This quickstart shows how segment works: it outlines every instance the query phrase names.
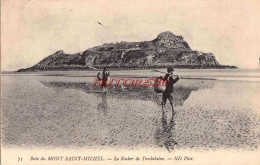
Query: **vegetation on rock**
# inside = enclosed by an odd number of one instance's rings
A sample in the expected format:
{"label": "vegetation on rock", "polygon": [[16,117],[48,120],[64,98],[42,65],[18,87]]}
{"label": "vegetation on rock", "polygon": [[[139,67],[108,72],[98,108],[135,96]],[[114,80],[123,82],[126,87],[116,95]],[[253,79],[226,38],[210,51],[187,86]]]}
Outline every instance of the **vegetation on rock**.
{"label": "vegetation on rock", "polygon": [[214,54],[210,53],[205,53],[198,51],[192,50],[186,41],[184,41],[183,37],[174,35],[172,32],[167,31],[159,34],[156,39],[150,41],[136,42],[132,42],[108,43],[88,49],[86,51],[74,54],[66,54],[61,50],[45,58],[37,64],[29,68],[19,70],[20,72],[25,71],[59,70],[89,70],[95,68],[99,68],[108,67],[112,69],[137,69],[160,68],[164,68],[169,66],[173,66],[176,68],[186,68],[190,69],[207,68],[215,68],[219,69],[230,68],[238,68],[234,66],[224,66],[219,64],[216,60]]}

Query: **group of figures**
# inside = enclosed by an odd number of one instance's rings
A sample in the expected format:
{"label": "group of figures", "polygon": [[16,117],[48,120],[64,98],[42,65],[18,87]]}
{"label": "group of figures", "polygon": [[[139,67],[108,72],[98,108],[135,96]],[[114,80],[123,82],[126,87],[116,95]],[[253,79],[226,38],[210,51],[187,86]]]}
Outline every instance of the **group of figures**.
{"label": "group of figures", "polygon": [[[167,100],[169,100],[172,110],[172,114],[171,123],[174,123],[174,113],[175,115],[173,100],[173,86],[179,79],[179,77],[173,78],[173,74],[174,70],[172,67],[168,67],[170,68],[167,68],[167,74],[163,77],[163,81],[166,82],[166,87],[162,94],[162,118],[166,118],[165,113],[165,107]],[[108,78],[110,74],[110,73],[105,66],[101,75],[101,73],[98,73],[97,77],[101,82],[101,91],[103,92],[107,92],[107,84]]]}

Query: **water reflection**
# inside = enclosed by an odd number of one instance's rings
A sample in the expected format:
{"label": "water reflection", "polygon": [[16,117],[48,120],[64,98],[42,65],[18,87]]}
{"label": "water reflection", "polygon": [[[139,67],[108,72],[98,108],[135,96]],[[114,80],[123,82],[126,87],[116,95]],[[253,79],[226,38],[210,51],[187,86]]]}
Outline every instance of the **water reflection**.
{"label": "water reflection", "polygon": [[99,111],[103,112],[103,115],[106,116],[107,116],[108,106],[107,97],[107,93],[101,93],[101,96],[100,96],[102,100],[102,102],[98,104],[97,109]]}
{"label": "water reflection", "polygon": [[157,128],[155,135],[156,143],[158,145],[162,147],[165,147],[169,152],[173,150],[176,145],[178,145],[178,144],[174,139],[173,137],[174,129],[175,124],[173,120],[167,123],[166,117],[163,113],[162,116],[162,121],[161,119],[162,125],[162,130],[161,127]]}
{"label": "water reflection", "polygon": [[[121,85],[108,87],[107,92],[105,95],[102,93],[100,87],[98,86],[93,87],[91,83],[75,82],[47,82],[41,81],[42,84],[48,87],[52,88],[56,90],[63,89],[74,89],[83,91],[87,93],[89,93],[100,96],[101,95],[102,100],[105,100],[109,97],[113,97],[119,99],[127,100],[131,99],[136,100],[142,100],[153,101],[157,103],[159,105],[161,105],[162,98],[162,94],[155,93],[152,87],[142,87],[138,86],[134,87],[130,86],[131,87],[125,87]],[[182,106],[184,103],[189,97],[192,92],[192,91],[196,91],[201,89],[212,88],[214,87],[215,83],[215,81],[205,80],[197,80],[193,81],[187,80],[181,80],[178,84],[174,86],[173,98],[174,106]],[[102,101],[104,106],[106,101]]]}
{"label": "water reflection", "polygon": [[[146,135],[146,131],[149,126],[150,128],[152,123],[154,130],[147,136],[148,140],[151,137],[157,146],[165,147],[168,151],[172,151],[177,146],[182,145],[182,139],[179,139],[178,128],[178,121],[176,126],[175,123],[175,119],[167,122],[166,115],[159,116],[153,117],[161,120],[161,125],[154,121],[149,120],[147,121],[152,122],[147,125],[144,121],[145,113],[138,114],[138,109],[131,108],[133,109],[122,108],[120,112],[118,109],[109,109],[109,104],[112,108],[112,100],[117,99],[118,104],[115,105],[120,108],[121,104],[128,102],[134,104],[137,100],[141,100],[147,102],[147,109],[151,108],[148,101],[152,101],[156,103],[155,108],[160,114],[164,114],[161,108],[161,103],[162,95],[154,92],[152,88],[146,87],[146,88],[137,86],[135,87],[130,87],[114,86],[108,87],[107,93],[101,92],[100,87],[93,87],[91,83],[77,82],[68,82],[42,81],[41,83],[45,86],[57,90],[73,89],[82,91],[86,93],[86,94],[90,94],[97,98],[101,98],[101,100],[96,104],[97,110],[103,116],[102,121],[104,121],[104,125],[102,125],[102,128],[107,127],[106,131],[101,132],[98,136],[103,136],[107,138],[104,143],[104,144],[108,145],[112,145],[121,144],[121,141],[127,141],[132,143],[139,141],[135,138],[139,138],[142,142],[142,136]],[[184,103],[190,96],[193,91],[197,91],[202,89],[213,88],[215,84],[215,81],[206,81],[200,80],[192,81],[188,80],[188,81],[181,80],[180,83],[174,86],[173,98],[174,106],[182,106]],[[137,137],[137,133],[127,130],[127,132],[124,132],[126,127],[127,129],[129,125],[137,125],[135,123],[139,123],[138,128],[139,126],[141,134]],[[111,144],[105,143],[110,140],[106,140],[108,139],[112,139]],[[120,122],[122,116],[127,117]],[[129,137],[122,138],[126,133]],[[115,125],[119,125],[120,128],[115,128]],[[120,139],[120,142],[119,142],[114,139]],[[130,147],[135,144],[129,144]],[[99,122],[99,119],[94,121]],[[131,114],[126,115],[128,112]],[[132,130],[132,127],[128,129]],[[134,112],[133,114],[130,113]]]}

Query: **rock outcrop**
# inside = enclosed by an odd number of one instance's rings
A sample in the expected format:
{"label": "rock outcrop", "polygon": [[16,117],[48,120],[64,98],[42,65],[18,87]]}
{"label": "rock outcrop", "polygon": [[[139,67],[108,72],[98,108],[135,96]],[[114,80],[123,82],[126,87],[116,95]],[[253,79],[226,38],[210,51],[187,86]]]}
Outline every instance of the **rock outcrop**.
{"label": "rock outcrop", "polygon": [[[155,68],[162,67],[173,66],[181,68],[225,68],[230,66],[222,66],[216,61],[215,56],[211,53],[205,53],[198,51],[192,50],[188,44],[182,36],[175,35],[171,32],[167,31],[159,34],[155,39],[151,41],[135,42],[125,42],[123,41],[119,43],[108,43],[88,49],[86,51],[74,54],[66,54],[61,50],[45,58],[33,67],[25,69],[21,69],[18,71],[28,71],[51,70],[69,70],[82,69],[101,68],[105,66],[107,67],[121,69],[126,69],[130,68],[134,69],[149,68]],[[237,68],[232,66],[231,68]]]}

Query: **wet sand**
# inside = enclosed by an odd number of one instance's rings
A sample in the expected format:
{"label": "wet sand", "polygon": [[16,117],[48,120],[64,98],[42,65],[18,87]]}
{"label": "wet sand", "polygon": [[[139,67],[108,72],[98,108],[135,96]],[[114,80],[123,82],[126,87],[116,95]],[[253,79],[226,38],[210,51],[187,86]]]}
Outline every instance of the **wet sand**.
{"label": "wet sand", "polygon": [[260,82],[238,82],[207,80],[181,80],[175,85],[174,98],[176,115],[174,118],[175,124],[170,124],[171,113],[169,102],[167,102],[167,118],[162,118],[161,103],[161,94],[154,93],[152,88],[134,87],[125,88],[115,87],[110,87],[107,93],[100,93],[100,88],[92,88],[93,78],[87,77],[41,76],[2,76],[2,142],[5,147],[23,147],[27,148],[42,147],[101,148],[119,148],[128,149],[164,147],[167,151],[175,148],[186,149],[212,149],[227,148],[256,149],[260,143],[260,121],[258,108],[255,101],[259,94]]}

